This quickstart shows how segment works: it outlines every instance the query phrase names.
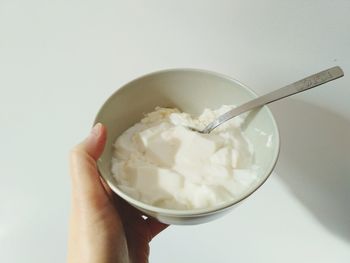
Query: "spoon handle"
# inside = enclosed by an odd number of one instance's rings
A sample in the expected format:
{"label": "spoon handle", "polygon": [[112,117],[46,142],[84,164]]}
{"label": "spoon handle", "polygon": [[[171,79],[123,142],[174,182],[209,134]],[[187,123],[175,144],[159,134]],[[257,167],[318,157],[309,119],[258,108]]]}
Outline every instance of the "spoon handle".
{"label": "spoon handle", "polygon": [[203,131],[203,133],[209,133],[218,126],[222,123],[232,118],[257,107],[262,106],[281,99],[315,87],[344,76],[342,69],[338,66],[336,66],[320,72],[310,76],[274,91],[252,100],[244,104],[225,113],[217,118],[206,127]]}

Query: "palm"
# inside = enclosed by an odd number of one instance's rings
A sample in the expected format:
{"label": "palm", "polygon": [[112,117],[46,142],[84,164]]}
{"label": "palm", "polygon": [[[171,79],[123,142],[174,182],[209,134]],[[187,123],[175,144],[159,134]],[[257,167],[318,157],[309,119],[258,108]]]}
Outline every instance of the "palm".
{"label": "palm", "polygon": [[161,223],[151,218],[143,218],[141,213],[136,209],[123,200],[119,197],[113,193],[109,192],[109,194],[113,203],[113,207],[116,209],[117,213],[116,213],[120,218],[116,220],[121,220],[123,226],[123,230],[126,238],[129,255],[132,262],[139,263],[144,263],[148,262],[149,252],[149,242],[160,232],[168,226]]}
{"label": "palm", "polygon": [[70,226],[68,250],[68,262],[103,262],[110,263],[124,262],[141,263],[148,262],[149,248],[149,244],[150,240],[167,226],[151,218],[144,219],[139,211],[132,207],[112,192],[110,188],[106,185],[99,175],[96,165],[96,161],[102,153],[106,140],[106,129],[101,125],[97,125],[87,139],[73,149],[71,156],[71,160],[70,171],[72,179],[72,209],[70,221]]}

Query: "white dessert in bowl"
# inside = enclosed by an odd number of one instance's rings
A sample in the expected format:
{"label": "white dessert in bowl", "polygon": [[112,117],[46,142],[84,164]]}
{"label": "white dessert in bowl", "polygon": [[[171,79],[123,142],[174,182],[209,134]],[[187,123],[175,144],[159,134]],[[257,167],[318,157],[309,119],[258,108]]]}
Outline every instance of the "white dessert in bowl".
{"label": "white dessert in bowl", "polygon": [[[141,211],[146,215],[154,217],[163,223],[174,224],[194,224],[205,223],[221,216],[230,211],[258,189],[267,179],[273,170],[277,160],[279,151],[279,135],[277,125],[270,110],[265,106],[232,120],[236,124],[241,120],[239,127],[247,143],[245,149],[251,149],[251,163],[245,168],[254,169],[251,177],[246,177],[241,174],[241,178],[256,178],[253,180],[248,180],[240,192],[230,189],[232,198],[226,195],[217,201],[214,197],[204,202],[198,201],[195,205],[188,202],[177,202],[175,206],[164,199],[155,202],[144,200],[128,191],[132,186],[127,190],[121,186],[122,184],[117,175],[117,166],[113,167],[113,158],[116,153],[115,142],[125,132],[144,118],[146,114],[154,111],[156,107],[169,108],[176,108],[191,115],[195,119],[202,114],[205,109],[218,109],[223,105],[239,105],[256,97],[255,93],[237,81],[217,73],[200,70],[188,69],[174,69],[152,73],[141,77],[128,83],[116,91],[104,104],[97,115],[95,122],[102,122],[107,128],[107,140],[105,149],[97,164],[102,177],[114,192],[130,204]],[[226,165],[224,153],[228,151],[223,149],[223,153],[216,157],[211,158],[211,162],[215,161]],[[158,140],[152,141],[144,134],[143,138],[137,138],[146,143],[154,143]],[[173,118],[173,125],[181,127],[181,118]],[[165,170],[152,170],[155,178]],[[214,149],[219,150],[220,144],[214,144]],[[178,172],[185,166],[177,165]],[[198,153],[198,147],[189,147]],[[170,160],[159,155],[165,162]],[[141,170],[133,174],[142,174]],[[223,127],[213,133],[219,132]],[[186,170],[192,168],[186,166]],[[166,184],[168,180],[161,182]],[[177,200],[181,200],[179,195]],[[154,181],[159,184],[158,180]],[[144,184],[140,181],[140,185]]]}
{"label": "white dessert in bowl", "polygon": [[190,114],[182,113],[177,109],[159,108],[145,116],[142,120],[131,127],[119,136],[114,144],[115,149],[112,159],[112,172],[118,183],[118,187],[126,194],[147,204],[169,209],[197,209],[214,207],[223,203],[239,198],[252,184],[258,180],[257,175],[258,168],[253,161],[254,151],[253,146],[244,135],[241,129],[244,118],[239,116],[231,120],[208,134],[201,134],[188,128],[202,129],[216,117],[230,110],[233,106],[223,106],[216,110],[207,109],[197,118],[193,118]]}

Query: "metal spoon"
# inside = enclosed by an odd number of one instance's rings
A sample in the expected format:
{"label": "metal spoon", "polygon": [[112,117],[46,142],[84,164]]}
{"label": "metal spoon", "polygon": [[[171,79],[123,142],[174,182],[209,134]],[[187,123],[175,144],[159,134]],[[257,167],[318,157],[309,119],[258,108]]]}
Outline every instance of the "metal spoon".
{"label": "metal spoon", "polygon": [[223,123],[243,113],[253,109],[270,103],[281,99],[315,87],[344,76],[342,69],[338,66],[336,66],[320,72],[316,74],[310,76],[274,91],[259,97],[248,102],[223,114],[215,119],[208,125],[202,130],[191,129],[198,132],[207,134]]}

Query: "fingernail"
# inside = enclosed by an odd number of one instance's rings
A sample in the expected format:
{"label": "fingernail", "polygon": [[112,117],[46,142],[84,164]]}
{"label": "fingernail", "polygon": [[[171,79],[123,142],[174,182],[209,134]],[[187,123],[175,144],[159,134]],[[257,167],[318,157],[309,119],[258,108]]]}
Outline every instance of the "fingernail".
{"label": "fingernail", "polygon": [[101,131],[102,125],[101,123],[96,123],[98,124],[95,124],[93,128],[91,130],[90,135],[97,136],[95,137],[99,136],[99,135]]}

